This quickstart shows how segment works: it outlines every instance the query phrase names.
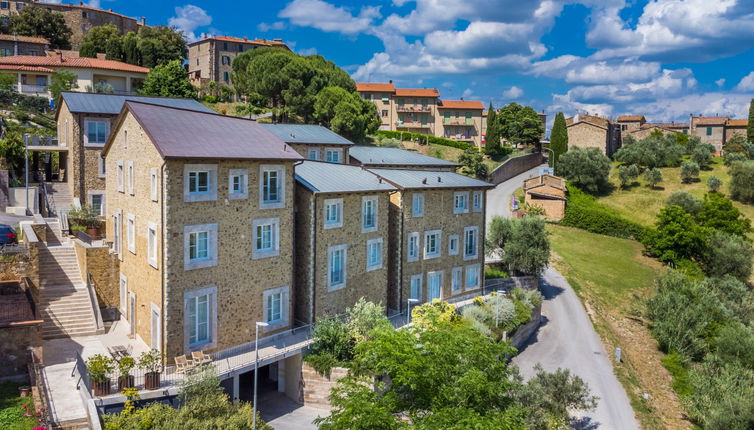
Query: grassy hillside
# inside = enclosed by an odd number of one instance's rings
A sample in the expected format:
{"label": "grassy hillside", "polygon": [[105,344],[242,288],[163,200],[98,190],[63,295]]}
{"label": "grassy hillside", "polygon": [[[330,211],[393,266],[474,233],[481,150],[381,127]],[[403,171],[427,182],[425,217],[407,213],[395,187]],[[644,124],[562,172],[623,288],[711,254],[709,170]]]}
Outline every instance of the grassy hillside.
{"label": "grassy hillside", "polygon": [[[654,260],[642,255],[642,245],[638,242],[595,234],[578,229],[548,224],[552,248],[554,252],[553,264],[567,279],[581,299],[612,360],[615,347],[622,348],[622,363],[613,362],[617,376],[627,391],[642,427],[646,429],[690,429],[690,424],[682,418],[682,410],[677,397],[671,388],[671,377],[661,363],[662,356],[642,317],[645,299],[652,294],[654,281],[665,269]],[[643,400],[643,393],[649,394],[649,400]]]}

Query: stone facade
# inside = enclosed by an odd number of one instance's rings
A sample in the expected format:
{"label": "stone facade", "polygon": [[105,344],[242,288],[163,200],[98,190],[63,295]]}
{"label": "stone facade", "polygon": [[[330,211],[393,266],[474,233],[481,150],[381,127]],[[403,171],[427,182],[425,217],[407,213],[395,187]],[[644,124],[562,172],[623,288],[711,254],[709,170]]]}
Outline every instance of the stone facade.
{"label": "stone facade", "polygon": [[590,148],[597,148],[607,156],[611,156],[619,149],[621,141],[621,135],[620,126],[611,122],[609,119],[600,117],[595,115],[578,115],[567,119],[567,128],[569,147],[577,147],[585,149]]}
{"label": "stone facade", "polygon": [[[326,152],[324,151],[333,149],[341,151],[341,164],[347,164],[349,159],[349,145],[326,145],[320,144],[288,143],[289,146],[306,159],[324,161]],[[318,159],[310,157],[312,151],[316,151]]]}
{"label": "stone facade", "polygon": [[[119,237],[122,275],[126,279],[129,301],[126,317],[136,328],[136,333],[151,347],[158,338],[163,351],[170,358],[199,348],[208,351],[223,349],[254,340],[255,322],[265,321],[264,308],[265,291],[283,288],[282,321],[263,330],[265,335],[288,329],[292,323],[293,248],[293,161],[202,160],[208,169],[216,169],[216,200],[184,202],[184,167],[197,161],[173,159],[163,160],[132,114],[127,113],[114,131],[116,137],[106,156],[107,169],[113,173],[107,177],[108,237],[116,238],[115,225],[120,224]],[[210,315],[211,341],[199,345],[189,345],[187,337],[187,299],[199,291],[206,291],[212,301]],[[212,248],[216,254],[211,265],[204,267],[187,266],[186,226],[213,225],[215,229]],[[261,165],[280,165],[283,169],[285,206],[275,209],[260,209],[259,194]],[[261,258],[252,258],[254,220],[277,218],[279,232],[278,255]],[[230,169],[248,169],[249,194],[247,199],[230,199],[228,180]],[[118,165],[133,166],[135,182],[132,195],[126,182],[118,192]],[[147,240],[149,226],[156,230],[157,243],[154,260],[150,263]],[[153,337],[151,316],[153,311],[161,320],[162,333]],[[158,201],[151,200],[150,175],[154,172],[157,176]],[[135,226],[135,246],[128,245],[128,219],[133,219]],[[137,316],[131,315],[130,300],[135,300]],[[128,130],[127,148],[122,134]]]}
{"label": "stone facade", "polygon": [[559,220],[563,218],[565,209],[566,201],[565,195],[566,191],[564,179],[551,175],[543,175],[524,180],[525,203],[529,205],[541,207],[545,212],[544,216],[548,219],[553,220]]}
{"label": "stone facade", "polygon": [[72,32],[71,41],[73,49],[77,50],[88,32],[93,27],[108,24],[114,24],[123,35],[129,32],[137,32],[140,26],[145,25],[145,18],[142,17],[140,21],[114,12],[110,10],[105,10],[85,5],[81,1],[77,4],[51,3],[34,0],[19,0],[6,2],[9,7],[0,9],[0,16],[9,16],[17,13],[21,9],[30,5],[41,7],[57,12],[62,13],[66,23]]}
{"label": "stone facade", "polygon": [[303,405],[330,410],[331,406],[329,400],[331,389],[336,386],[338,381],[347,375],[348,369],[340,367],[335,367],[331,369],[330,377],[318,374],[312,367],[304,363],[302,367],[303,389]]}
{"label": "stone facade", "polygon": [[1,34],[0,37],[0,56],[26,55],[31,56],[44,56],[49,47],[49,42],[44,38],[24,36]]}
{"label": "stone facade", "polygon": [[[296,260],[295,315],[298,320],[310,323],[323,316],[342,314],[362,297],[374,303],[387,304],[388,267],[388,226],[389,192],[314,193],[302,186],[296,185]],[[329,248],[342,245],[346,247],[345,285],[336,289],[328,288]],[[378,197],[377,212],[377,231],[362,233],[362,197],[373,196]],[[342,227],[326,228],[324,224],[325,201],[333,199],[343,199]],[[372,270],[367,266],[367,242],[376,239],[381,241],[381,264]]]}
{"label": "stone facade", "polygon": [[109,247],[105,245],[97,246],[93,246],[76,239],[73,242],[79,268],[83,280],[87,280],[87,274],[91,275],[94,287],[100,307],[120,307],[118,287],[120,268],[116,255],[111,253]]}

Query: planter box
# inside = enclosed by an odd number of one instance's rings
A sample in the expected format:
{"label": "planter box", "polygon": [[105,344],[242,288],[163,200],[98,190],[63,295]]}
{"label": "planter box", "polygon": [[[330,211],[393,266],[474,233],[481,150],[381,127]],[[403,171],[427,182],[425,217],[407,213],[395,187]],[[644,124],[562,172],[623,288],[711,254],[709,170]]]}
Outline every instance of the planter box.
{"label": "planter box", "polygon": [[126,388],[130,388],[134,387],[134,376],[130,375],[128,377],[124,378],[118,378],[118,391],[121,391]]}
{"label": "planter box", "polygon": [[152,372],[150,373],[146,373],[144,377],[145,381],[145,390],[155,390],[160,388],[160,372]]}
{"label": "planter box", "polygon": [[111,382],[108,378],[108,380],[102,382],[98,382],[92,381],[92,385],[95,397],[99,397],[106,396],[111,394]]}

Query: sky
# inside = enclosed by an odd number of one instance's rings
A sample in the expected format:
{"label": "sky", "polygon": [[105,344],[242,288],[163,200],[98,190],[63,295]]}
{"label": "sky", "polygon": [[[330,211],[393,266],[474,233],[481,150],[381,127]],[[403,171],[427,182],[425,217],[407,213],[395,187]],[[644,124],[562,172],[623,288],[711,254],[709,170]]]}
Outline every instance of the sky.
{"label": "sky", "polygon": [[135,17],[147,16],[147,24],[169,24],[182,29],[190,41],[206,34],[284,40],[292,50],[303,55],[320,54],[349,72],[357,82],[393,82],[400,87],[438,88],[443,99],[477,99],[497,107],[514,101],[548,113],[550,121],[559,110],[569,116],[581,111],[603,115],[644,114],[649,121],[688,121],[689,114],[726,115],[745,119],[754,90],[754,0],[304,0],[228,1],[218,0],[162,1],[132,0],[94,0],[90,4]]}

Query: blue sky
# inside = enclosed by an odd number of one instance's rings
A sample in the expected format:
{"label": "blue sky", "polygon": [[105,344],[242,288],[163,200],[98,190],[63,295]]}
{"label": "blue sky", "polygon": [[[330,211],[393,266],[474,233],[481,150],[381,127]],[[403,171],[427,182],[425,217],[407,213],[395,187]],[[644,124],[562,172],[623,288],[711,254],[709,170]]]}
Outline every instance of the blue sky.
{"label": "blue sky", "polygon": [[294,51],[303,54],[319,53],[347,70],[357,81],[384,82],[390,79],[402,87],[438,87],[443,98],[478,99],[497,106],[513,101],[530,105],[551,115],[560,110],[570,115],[578,111],[611,115],[643,113],[652,121],[688,120],[688,113],[721,114],[745,118],[754,90],[754,0],[295,0],[251,1],[191,0],[187,2],[132,0],[104,0],[89,2],[133,17],[147,16],[147,23],[176,25],[191,38],[200,38],[202,33],[284,39]]}

